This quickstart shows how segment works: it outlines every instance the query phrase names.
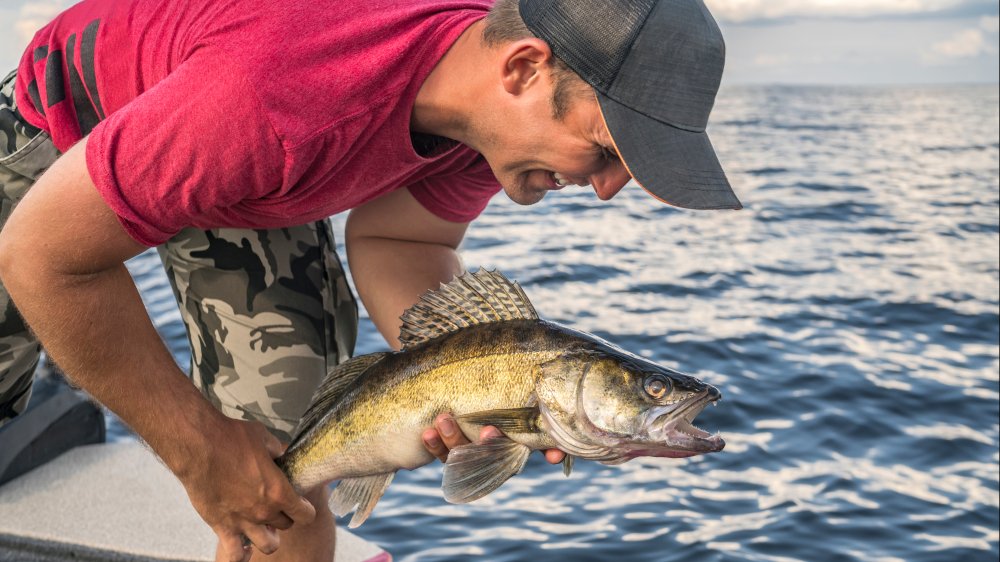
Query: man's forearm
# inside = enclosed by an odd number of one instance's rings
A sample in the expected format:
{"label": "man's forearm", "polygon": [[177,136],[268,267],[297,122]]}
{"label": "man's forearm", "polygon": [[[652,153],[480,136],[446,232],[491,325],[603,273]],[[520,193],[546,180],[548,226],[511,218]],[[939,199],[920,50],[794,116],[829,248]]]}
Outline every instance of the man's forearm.
{"label": "man's forearm", "polygon": [[125,265],[93,273],[71,274],[53,271],[42,258],[25,258],[4,272],[4,281],[21,313],[51,355],[77,384],[113,411],[147,441],[170,468],[180,475],[188,462],[197,461],[198,444],[207,437],[204,433],[220,415],[203,398],[177,367],[152,325]]}
{"label": "man's forearm", "polygon": [[55,162],[19,203],[0,233],[0,276],[21,313],[54,358],[77,383],[110,408],[143,437],[183,483],[194,508],[220,538],[220,556],[236,560],[244,559],[243,537],[249,538],[262,552],[271,553],[278,545],[274,529],[286,529],[293,523],[308,524],[316,515],[312,505],[298,495],[272,459],[281,454],[282,444],[259,423],[227,419],[207,402],[177,367],[151,323],[123,261],[145,249],[130,237],[111,208],[105,203],[89,175],[85,159],[87,139],[82,140]]}
{"label": "man's forearm", "polygon": [[373,322],[390,345],[397,349],[401,314],[418,300],[419,296],[458,275],[463,269],[461,260],[456,250],[446,245],[372,237],[349,238],[347,246],[349,264],[359,294]]}
{"label": "man's forearm", "polygon": [[427,290],[437,288],[440,282],[447,282],[462,271],[463,266],[456,250],[463,238],[468,224],[445,221],[431,213],[404,188],[386,194],[352,210],[345,227],[345,234],[348,259],[357,290],[371,318],[387,342],[395,348],[399,347],[400,315]]}

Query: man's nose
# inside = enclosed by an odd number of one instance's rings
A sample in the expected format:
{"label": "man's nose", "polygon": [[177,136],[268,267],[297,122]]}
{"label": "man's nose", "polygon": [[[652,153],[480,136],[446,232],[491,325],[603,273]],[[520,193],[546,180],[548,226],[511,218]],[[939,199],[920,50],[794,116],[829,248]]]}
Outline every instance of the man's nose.
{"label": "man's nose", "polygon": [[624,165],[620,161],[607,166],[599,172],[590,176],[589,178],[596,194],[602,200],[609,200],[622,190],[631,178],[631,177]]}

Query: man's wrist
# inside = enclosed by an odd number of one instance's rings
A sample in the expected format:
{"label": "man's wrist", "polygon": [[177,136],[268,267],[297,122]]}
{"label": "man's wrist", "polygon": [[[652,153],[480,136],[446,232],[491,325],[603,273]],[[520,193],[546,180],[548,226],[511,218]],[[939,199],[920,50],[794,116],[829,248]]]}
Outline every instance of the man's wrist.
{"label": "man's wrist", "polygon": [[183,481],[192,474],[203,470],[215,445],[225,438],[225,426],[228,419],[216,409],[193,388],[194,396],[188,396],[172,405],[172,411],[166,423],[158,423],[156,427],[146,428],[140,434],[148,444],[174,474]]}

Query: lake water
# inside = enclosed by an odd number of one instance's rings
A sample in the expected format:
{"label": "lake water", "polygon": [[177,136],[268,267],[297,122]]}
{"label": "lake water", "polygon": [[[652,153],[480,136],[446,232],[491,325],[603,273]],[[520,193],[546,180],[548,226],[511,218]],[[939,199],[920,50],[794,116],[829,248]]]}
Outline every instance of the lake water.
{"label": "lake water", "polygon": [[[665,365],[696,375],[721,389],[725,399],[699,416],[698,426],[722,433],[729,444],[722,453],[691,459],[641,459],[615,467],[580,461],[570,479],[535,454],[523,473],[475,504],[454,507],[441,499],[439,463],[399,475],[359,534],[385,547],[399,561],[489,560],[768,561],[996,561],[998,557],[1000,393],[998,347],[1000,121],[997,86],[871,88],[763,87],[723,89],[709,131],[746,208],[742,211],[692,212],[660,205],[635,186],[604,203],[584,188],[569,188],[532,207],[519,207],[499,195],[469,233],[462,252],[468,268],[496,267],[521,283],[543,317],[592,333]],[[153,318],[182,365],[188,361],[183,328],[155,255],[145,254],[130,262]],[[370,322],[364,317],[357,353],[386,349]],[[112,424],[113,439],[131,439],[121,424]]]}

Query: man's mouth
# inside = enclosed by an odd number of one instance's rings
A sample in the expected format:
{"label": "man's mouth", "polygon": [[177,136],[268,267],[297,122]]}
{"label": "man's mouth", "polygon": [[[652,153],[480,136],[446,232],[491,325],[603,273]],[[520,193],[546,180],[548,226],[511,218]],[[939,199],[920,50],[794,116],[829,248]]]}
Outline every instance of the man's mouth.
{"label": "man's mouth", "polygon": [[585,183],[581,183],[577,180],[568,177],[558,172],[549,172],[550,179],[554,185],[553,189],[559,189],[571,185],[579,185],[584,186],[589,184]]}

